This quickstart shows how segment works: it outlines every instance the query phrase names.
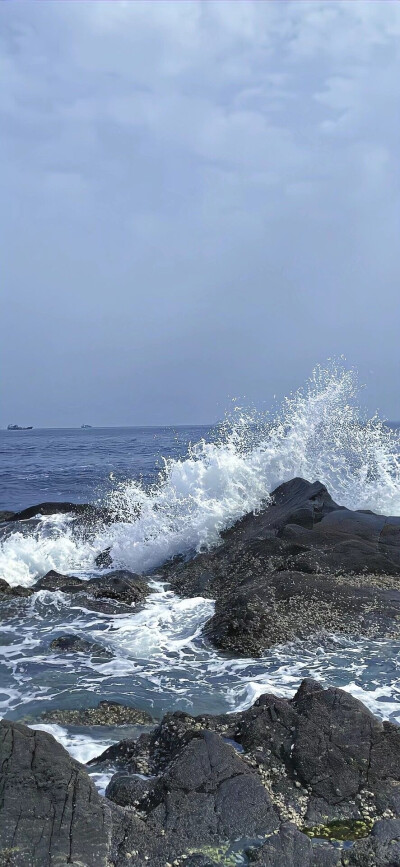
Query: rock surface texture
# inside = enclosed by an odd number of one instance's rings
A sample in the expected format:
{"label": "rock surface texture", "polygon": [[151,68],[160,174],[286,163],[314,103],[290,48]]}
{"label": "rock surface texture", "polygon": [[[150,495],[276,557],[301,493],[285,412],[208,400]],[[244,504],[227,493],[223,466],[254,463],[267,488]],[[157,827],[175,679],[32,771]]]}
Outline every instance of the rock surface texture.
{"label": "rock surface texture", "polygon": [[271,503],[259,514],[248,514],[223,534],[221,544],[210,552],[198,555],[188,563],[170,563],[164,568],[165,575],[178,593],[188,596],[204,595],[216,599],[215,614],[205,627],[206,636],[217,648],[245,655],[259,655],[271,645],[309,636],[323,630],[386,637],[400,636],[400,517],[391,518],[360,511],[351,511],[337,505],[322,484],[294,479],[273,491]]}
{"label": "rock surface texture", "polygon": [[377,720],[359,701],[339,689],[324,689],[314,681],[305,680],[292,700],[264,694],[248,711],[229,715],[192,717],[183,713],[168,714],[151,733],[114,745],[90,763],[100,770],[118,766],[103,798],[97,792],[85,768],[73,760],[51,735],[5,720],[0,725],[1,741],[0,864],[12,867],[56,867],[69,864],[88,867],[164,867],[169,864],[211,867],[215,864],[231,865],[233,849],[246,853],[250,863],[271,867],[345,867],[395,867],[400,864],[400,727]]}

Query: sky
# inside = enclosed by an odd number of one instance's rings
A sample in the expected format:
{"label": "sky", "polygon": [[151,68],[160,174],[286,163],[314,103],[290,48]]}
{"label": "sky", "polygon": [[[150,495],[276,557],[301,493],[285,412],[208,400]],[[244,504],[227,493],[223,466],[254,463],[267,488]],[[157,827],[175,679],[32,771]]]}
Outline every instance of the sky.
{"label": "sky", "polygon": [[207,423],[220,418],[233,397],[263,408],[304,383],[315,364],[342,355],[359,370],[366,408],[399,420],[400,54],[400,4],[390,0],[229,2],[147,2],[30,2],[0,3],[0,240],[2,300],[0,321],[2,385],[0,426],[12,423],[46,426]]}

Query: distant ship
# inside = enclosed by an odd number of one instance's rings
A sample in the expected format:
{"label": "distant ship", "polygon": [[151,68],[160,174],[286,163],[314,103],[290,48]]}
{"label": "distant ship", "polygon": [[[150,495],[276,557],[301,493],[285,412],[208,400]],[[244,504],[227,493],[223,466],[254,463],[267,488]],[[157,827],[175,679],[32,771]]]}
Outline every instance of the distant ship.
{"label": "distant ship", "polygon": [[21,426],[14,424],[9,424],[7,428],[7,430],[31,430],[34,428],[31,426]]}
{"label": "distant ship", "polygon": [[81,429],[90,429],[92,426],[88,424],[82,424],[81,427]]}

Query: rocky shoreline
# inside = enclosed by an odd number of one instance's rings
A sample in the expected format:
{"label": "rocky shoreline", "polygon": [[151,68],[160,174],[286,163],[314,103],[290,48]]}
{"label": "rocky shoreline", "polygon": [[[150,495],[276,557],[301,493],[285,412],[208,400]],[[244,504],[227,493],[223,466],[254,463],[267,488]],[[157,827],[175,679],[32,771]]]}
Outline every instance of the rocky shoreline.
{"label": "rocky shoreline", "polygon": [[0,724],[1,786],[1,840],[0,863],[12,867],[41,867],[68,864],[91,867],[182,867],[211,867],[235,864],[234,854],[242,853],[245,863],[269,867],[369,867],[391,867],[400,863],[400,727],[377,720],[358,700],[338,689],[324,689],[314,681],[304,681],[292,701],[265,694],[246,712],[228,715],[193,717],[183,713],[168,714],[152,732],[111,747],[90,764],[118,767],[103,797],[96,790],[85,768],[74,760],[51,735],[5,720]]}
{"label": "rocky shoreline", "polygon": [[[400,727],[375,718],[359,701],[340,689],[324,689],[314,681],[305,680],[292,700],[264,694],[247,712],[193,717],[183,713],[167,714],[156,727],[148,714],[115,702],[100,702],[96,708],[45,712],[42,720],[81,725],[140,724],[150,729],[136,740],[120,741],[90,763],[93,767],[115,772],[103,798],[87,773],[50,735],[4,719],[1,725],[0,867],[60,867],[64,864],[89,867],[170,867],[211,867],[237,863],[238,852],[246,863],[269,867],[324,867],[350,865],[361,867],[395,867],[400,864]],[[323,485],[296,478],[274,490],[270,502],[257,514],[250,514],[223,533],[220,545],[189,560],[178,559],[164,565],[161,576],[181,596],[215,598],[215,614],[204,627],[205,638],[221,651],[238,656],[256,656],[275,645],[328,632],[378,637],[400,637],[400,518],[348,510],[335,503]],[[110,614],[139,611],[152,589],[149,577],[114,569],[88,581],[51,571],[30,587],[11,587],[0,577],[0,602],[27,597],[41,590],[71,594],[89,609]],[[6,527],[35,519],[35,515],[72,512],[83,522],[97,520],[94,507],[46,503],[16,513],[1,514]],[[107,650],[74,635],[65,635],[52,641],[50,652],[104,654]],[[107,549],[97,558],[106,570],[111,564]]]}

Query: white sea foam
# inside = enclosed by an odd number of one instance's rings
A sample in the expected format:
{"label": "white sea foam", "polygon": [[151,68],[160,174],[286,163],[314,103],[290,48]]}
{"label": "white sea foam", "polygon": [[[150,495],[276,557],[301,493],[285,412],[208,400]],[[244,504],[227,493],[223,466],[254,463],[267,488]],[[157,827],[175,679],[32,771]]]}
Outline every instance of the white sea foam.
{"label": "white sea foam", "polygon": [[89,543],[74,537],[68,520],[53,522],[52,518],[43,519],[29,534],[24,534],[18,531],[11,534],[3,540],[0,546],[0,575],[12,586],[18,585],[30,586],[41,576],[51,569],[64,573],[90,568],[94,563],[95,551]]}
{"label": "white sea foam", "polygon": [[168,460],[157,484],[146,490],[137,480],[118,486],[107,501],[116,518],[113,524],[102,527],[90,544],[76,539],[68,522],[49,537],[41,525],[28,537],[15,532],[2,543],[0,551],[0,571],[11,584],[29,584],[50,568],[67,571],[91,568],[97,553],[110,547],[114,564],[140,572],[152,569],[170,557],[204,549],[216,543],[220,532],[246,513],[260,508],[277,485],[296,476],[325,483],[336,502],[352,508],[367,508],[387,514],[400,514],[400,449],[398,436],[375,417],[366,420],[357,405],[357,377],[353,372],[332,364],[328,369],[317,368],[304,389],[287,398],[278,413],[272,418],[239,412],[222,426],[216,440],[192,445],[186,459]]}

